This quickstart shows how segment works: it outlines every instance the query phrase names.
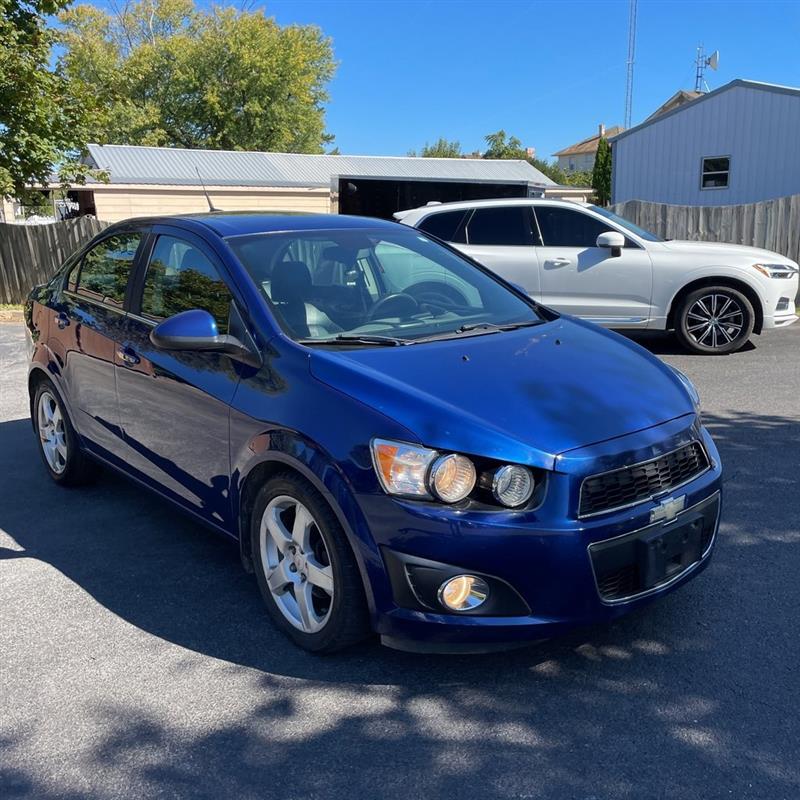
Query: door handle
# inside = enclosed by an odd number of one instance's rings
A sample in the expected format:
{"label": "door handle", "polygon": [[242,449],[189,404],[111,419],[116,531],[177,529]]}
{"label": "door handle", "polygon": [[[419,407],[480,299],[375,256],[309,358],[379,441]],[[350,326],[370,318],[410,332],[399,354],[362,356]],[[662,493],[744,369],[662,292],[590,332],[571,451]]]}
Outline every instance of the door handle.
{"label": "door handle", "polygon": [[68,315],[64,312],[60,312],[56,318],[56,323],[59,329],[63,330],[65,328],[69,326],[70,322]]}
{"label": "door handle", "polygon": [[551,265],[555,267],[561,267],[568,266],[572,263],[569,259],[563,258],[557,258],[547,262]]}
{"label": "door handle", "polygon": [[117,350],[117,354],[122,361],[127,365],[132,366],[139,364],[141,359],[133,350],[132,348],[125,346],[127,347],[122,347]]}

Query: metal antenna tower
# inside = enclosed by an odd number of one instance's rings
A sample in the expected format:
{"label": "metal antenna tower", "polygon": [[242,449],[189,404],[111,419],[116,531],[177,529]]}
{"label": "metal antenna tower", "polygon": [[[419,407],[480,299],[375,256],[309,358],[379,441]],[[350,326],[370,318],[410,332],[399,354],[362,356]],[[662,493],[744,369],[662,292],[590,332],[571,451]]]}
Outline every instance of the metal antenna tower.
{"label": "metal antenna tower", "polygon": [[625,107],[624,124],[625,128],[630,128],[631,126],[633,91],[634,62],[635,52],[636,27],[637,7],[637,0],[629,0],[629,32],[627,66],[627,74]]}
{"label": "metal antenna tower", "polygon": [[704,78],[705,68],[709,67],[713,70],[717,71],[719,63],[719,51],[715,50],[710,56],[706,58],[704,52],[702,44],[697,47],[696,64],[696,69],[695,92],[709,92],[709,87]]}

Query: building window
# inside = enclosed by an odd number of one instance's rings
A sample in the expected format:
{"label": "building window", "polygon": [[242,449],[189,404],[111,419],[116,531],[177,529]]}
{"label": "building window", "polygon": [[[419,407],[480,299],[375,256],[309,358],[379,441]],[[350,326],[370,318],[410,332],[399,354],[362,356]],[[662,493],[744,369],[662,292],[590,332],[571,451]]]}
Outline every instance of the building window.
{"label": "building window", "polygon": [[725,157],[711,157],[703,158],[702,162],[701,189],[712,189],[727,188],[729,184],[730,157]]}

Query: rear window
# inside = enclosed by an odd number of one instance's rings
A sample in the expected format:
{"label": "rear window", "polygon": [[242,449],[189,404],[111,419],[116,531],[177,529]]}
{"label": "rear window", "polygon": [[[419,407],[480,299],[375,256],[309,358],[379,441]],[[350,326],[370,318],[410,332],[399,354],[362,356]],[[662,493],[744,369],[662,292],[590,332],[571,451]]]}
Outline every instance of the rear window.
{"label": "rear window", "polygon": [[438,238],[448,242],[465,243],[463,223],[464,218],[467,212],[463,210],[431,214],[419,223],[418,228]]}
{"label": "rear window", "polygon": [[69,289],[84,297],[118,307],[122,307],[126,292],[128,281],[139,245],[142,237],[142,233],[132,232],[114,235],[104,240],[87,252],[80,263],[71,273],[68,285]]}
{"label": "rear window", "polygon": [[526,206],[511,206],[506,207],[479,208],[474,211],[467,225],[467,242],[472,245],[527,246],[531,246],[535,244],[530,208]]}

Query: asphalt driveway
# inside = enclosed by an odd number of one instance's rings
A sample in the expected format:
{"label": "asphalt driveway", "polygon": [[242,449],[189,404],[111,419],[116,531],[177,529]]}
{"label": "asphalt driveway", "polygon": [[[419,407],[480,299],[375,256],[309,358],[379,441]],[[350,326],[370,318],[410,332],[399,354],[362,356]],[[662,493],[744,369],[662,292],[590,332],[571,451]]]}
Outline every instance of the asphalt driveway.
{"label": "asphalt driveway", "polygon": [[105,474],[93,488],[69,492],[50,484],[36,454],[24,390],[26,368],[20,326],[0,325],[0,796],[4,798],[209,798],[575,798],[581,800],[615,798],[797,798],[800,794],[800,693],[798,689],[800,590],[800,326],[762,336],[745,352],[722,358],[681,356],[669,339],[648,340],[648,347],[695,379],[725,463],[727,497],[715,560],[702,576],[660,603],[608,627],[582,630],[569,637],[508,654],[477,657],[433,657],[396,653],[370,643],[342,655],[322,659],[298,651],[268,625],[253,579],[240,571],[236,549],[115,475]]}

